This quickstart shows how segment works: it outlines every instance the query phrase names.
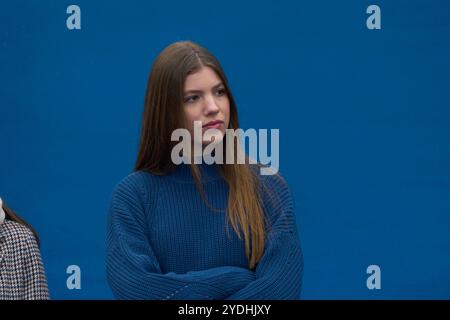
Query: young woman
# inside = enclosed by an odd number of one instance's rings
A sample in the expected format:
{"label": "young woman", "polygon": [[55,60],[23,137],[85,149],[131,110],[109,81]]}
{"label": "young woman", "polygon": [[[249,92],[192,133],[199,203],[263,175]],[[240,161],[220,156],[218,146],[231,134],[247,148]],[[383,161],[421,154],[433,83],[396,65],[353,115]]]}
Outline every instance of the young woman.
{"label": "young woman", "polygon": [[39,239],[36,233],[32,227],[4,204],[0,197],[0,300],[40,300],[49,299],[48,287],[43,265],[40,254],[39,247]]}
{"label": "young woman", "polygon": [[[230,151],[225,138],[229,129],[239,129],[237,109],[223,70],[214,56],[207,50],[192,42],[175,42],[163,50],[155,60],[148,82],[143,117],[141,139],[134,173],[123,179],[116,187],[112,196],[107,226],[107,278],[115,296],[121,299],[296,299],[300,296],[303,271],[303,257],[295,220],[293,199],[289,187],[280,175],[259,175],[259,165],[243,164],[194,164],[195,158],[188,154],[182,154],[192,162],[174,165],[172,150],[177,142],[171,140],[174,129],[185,128],[194,136],[194,123],[201,120],[203,133],[212,128],[217,130],[224,154]],[[192,143],[206,147],[213,140],[205,135],[199,140],[192,139]]]}

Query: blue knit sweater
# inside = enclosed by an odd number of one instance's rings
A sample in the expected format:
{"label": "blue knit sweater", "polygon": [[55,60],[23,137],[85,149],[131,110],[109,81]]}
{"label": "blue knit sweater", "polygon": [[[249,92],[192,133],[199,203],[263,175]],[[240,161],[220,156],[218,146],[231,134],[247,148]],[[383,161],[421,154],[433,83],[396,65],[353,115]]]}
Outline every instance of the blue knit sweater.
{"label": "blue knit sweater", "polygon": [[221,211],[214,211],[206,204],[197,190],[189,165],[182,164],[172,173],[161,176],[142,171],[134,172],[122,180],[116,187],[112,196],[108,218],[107,231],[107,279],[115,296],[120,299],[221,299],[239,300],[244,299],[299,299],[301,290],[303,270],[303,257],[294,215],[294,205],[292,195],[284,179],[279,175],[259,176],[264,187],[260,189],[268,227],[264,254],[254,270],[249,269],[243,240],[239,239],[227,219],[225,211],[227,206],[228,188],[218,171],[216,165],[199,165],[202,176],[202,184],[209,203]]}

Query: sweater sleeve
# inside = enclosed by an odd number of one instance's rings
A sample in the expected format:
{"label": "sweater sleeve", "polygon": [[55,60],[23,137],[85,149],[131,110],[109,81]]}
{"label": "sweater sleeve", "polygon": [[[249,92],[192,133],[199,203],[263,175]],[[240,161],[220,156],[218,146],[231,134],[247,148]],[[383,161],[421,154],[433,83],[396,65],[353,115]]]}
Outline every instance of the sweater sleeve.
{"label": "sweater sleeve", "polygon": [[[248,285],[234,294],[226,298],[230,300],[262,300],[271,299],[275,300],[282,299],[299,299],[302,285],[303,271],[303,255],[296,225],[294,210],[294,203],[292,195],[287,185],[281,177],[277,177],[278,181],[283,181],[282,185],[276,185],[278,200],[271,202],[275,205],[268,206],[273,221],[267,235],[265,249],[264,253],[256,267],[256,279]],[[275,192],[273,186],[269,191]]]}
{"label": "sweater sleeve", "polygon": [[118,185],[113,194],[110,205],[107,229],[107,256],[106,264],[108,281],[115,296],[119,299],[139,299],[168,300],[199,299],[203,300],[224,299],[247,285],[256,278],[253,272],[244,268],[225,266],[199,271],[193,271],[183,274],[177,274],[172,272],[163,274],[159,264],[148,240],[145,212],[148,201],[144,200],[142,185],[133,181],[124,181]]}

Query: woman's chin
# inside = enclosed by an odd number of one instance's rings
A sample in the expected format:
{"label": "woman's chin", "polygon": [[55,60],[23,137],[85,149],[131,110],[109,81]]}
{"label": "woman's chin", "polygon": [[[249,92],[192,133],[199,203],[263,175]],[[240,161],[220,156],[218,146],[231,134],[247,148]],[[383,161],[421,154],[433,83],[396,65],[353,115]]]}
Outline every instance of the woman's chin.
{"label": "woman's chin", "polygon": [[206,146],[211,144],[212,143],[216,144],[220,143],[223,139],[223,136],[218,138],[213,137],[212,139],[203,140],[202,142],[203,146]]}

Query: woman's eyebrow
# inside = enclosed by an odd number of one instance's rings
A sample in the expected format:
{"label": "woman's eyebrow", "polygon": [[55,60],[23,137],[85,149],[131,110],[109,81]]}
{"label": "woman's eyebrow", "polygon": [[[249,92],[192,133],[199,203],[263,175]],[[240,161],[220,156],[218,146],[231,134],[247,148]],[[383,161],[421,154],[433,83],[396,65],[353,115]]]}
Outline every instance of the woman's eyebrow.
{"label": "woman's eyebrow", "polygon": [[[189,91],[185,91],[184,94],[194,93],[195,94],[201,94],[204,92],[200,90],[187,90]],[[223,83],[221,82],[217,84],[212,87],[213,90],[218,88],[219,87],[223,85]]]}

